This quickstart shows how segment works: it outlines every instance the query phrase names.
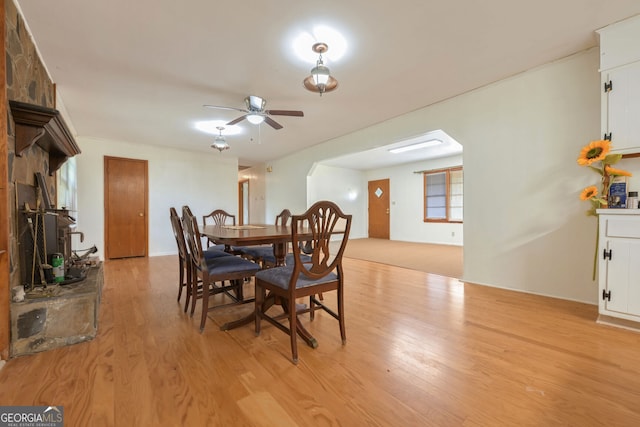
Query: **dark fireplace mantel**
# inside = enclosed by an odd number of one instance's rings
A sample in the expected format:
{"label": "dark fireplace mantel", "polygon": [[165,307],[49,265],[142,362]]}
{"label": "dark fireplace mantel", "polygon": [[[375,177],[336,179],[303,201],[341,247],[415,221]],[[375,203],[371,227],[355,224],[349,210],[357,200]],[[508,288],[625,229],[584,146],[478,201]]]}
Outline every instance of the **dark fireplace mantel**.
{"label": "dark fireplace mantel", "polygon": [[76,155],[81,152],[58,110],[31,104],[15,101],[9,101],[11,111],[15,125],[15,137],[16,143],[15,154],[20,157],[24,151],[35,143],[39,145],[42,149],[49,153],[49,175],[53,175],[67,159]]}

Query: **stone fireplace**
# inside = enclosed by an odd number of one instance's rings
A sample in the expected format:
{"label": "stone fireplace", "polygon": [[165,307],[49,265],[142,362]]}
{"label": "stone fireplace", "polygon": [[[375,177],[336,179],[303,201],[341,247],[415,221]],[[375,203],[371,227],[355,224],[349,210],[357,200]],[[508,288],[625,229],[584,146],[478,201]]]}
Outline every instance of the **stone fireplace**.
{"label": "stone fireplace", "polygon": [[[58,236],[59,217],[62,223],[71,216],[56,207],[57,186],[56,173],[68,159],[79,154],[80,150],[56,105],[56,90],[45,69],[21,17],[12,1],[8,1],[4,3],[5,11],[6,90],[8,119],[7,124],[7,183],[9,220],[8,224],[9,244],[8,251],[9,287],[19,289],[28,285],[39,292],[28,293],[23,300],[10,302],[10,344],[9,355],[13,357],[71,344],[93,338],[97,331],[97,316],[102,284],[102,270],[100,266],[91,269],[84,280],[65,286],[47,283],[44,268],[38,276],[37,285],[33,287],[36,275],[30,272],[48,263],[51,250],[64,251],[70,259],[69,235]],[[39,238],[31,232],[28,222],[41,221],[38,226],[43,226],[55,216],[55,234],[51,241],[43,231]]]}

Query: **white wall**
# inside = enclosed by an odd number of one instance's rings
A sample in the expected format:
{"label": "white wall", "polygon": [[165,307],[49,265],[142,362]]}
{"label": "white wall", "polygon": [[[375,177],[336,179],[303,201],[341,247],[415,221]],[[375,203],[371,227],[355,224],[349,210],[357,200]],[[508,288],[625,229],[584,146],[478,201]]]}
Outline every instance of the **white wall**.
{"label": "white wall", "polygon": [[597,284],[590,279],[594,251],[596,223],[593,218],[586,218],[578,195],[589,176],[575,163],[581,147],[591,140],[599,138],[600,87],[598,69],[598,49],[592,49],[587,53],[576,55],[468,94],[456,109],[459,115],[465,119],[456,137],[473,143],[465,144],[464,158],[465,172],[465,258],[464,279],[471,281],[595,303],[597,295]]}
{"label": "white wall", "polygon": [[[463,223],[442,223],[424,222],[424,182],[422,173],[413,173],[419,171],[440,169],[462,165],[462,155],[448,157],[378,169],[366,172],[366,181],[384,179],[388,178],[390,185],[390,239],[404,241],[441,244],[463,245]],[[365,183],[365,197],[366,199],[367,183]]]}
{"label": "white wall", "polygon": [[169,219],[169,208],[173,206],[180,212],[182,205],[189,205],[193,213],[199,217],[217,208],[224,209],[233,214],[238,214],[237,158],[221,157],[216,151],[206,155],[174,149],[78,137],[77,140],[82,152],[77,158],[78,182],[78,200],[77,229],[85,234],[85,243],[74,242],[73,247],[79,249],[96,244],[99,250],[98,255],[104,258],[104,156],[148,160],[149,190],[149,255],[175,254],[177,250]]}
{"label": "white wall", "polygon": [[305,178],[316,161],[373,148],[386,142],[441,128],[464,145],[465,200],[464,245],[464,280],[471,282],[593,303],[597,302],[597,284],[590,279],[595,243],[596,221],[584,215],[587,206],[577,198],[582,188],[593,183],[593,176],[575,164],[580,148],[591,140],[600,139],[600,82],[598,70],[599,52],[594,48],[476,90],[310,148],[272,162],[274,172],[266,176],[267,212],[274,211],[281,206],[290,206],[293,211],[306,209],[307,196]]}
{"label": "white wall", "polygon": [[307,178],[307,205],[310,206],[314,203],[321,200],[330,200],[337,204],[343,212],[353,215],[350,235],[350,239],[367,237],[367,183],[362,172],[350,169],[320,165],[314,165]]}

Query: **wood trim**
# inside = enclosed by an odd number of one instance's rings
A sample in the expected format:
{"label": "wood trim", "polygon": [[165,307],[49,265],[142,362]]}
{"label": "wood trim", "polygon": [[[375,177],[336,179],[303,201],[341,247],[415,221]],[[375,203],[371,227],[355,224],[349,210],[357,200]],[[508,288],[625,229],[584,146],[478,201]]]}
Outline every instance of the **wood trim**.
{"label": "wood trim", "polygon": [[[250,179],[245,179],[238,182],[238,203],[239,205],[238,210],[239,216],[238,214],[239,225],[244,225],[244,216],[245,210],[248,210],[250,208],[248,204],[245,207],[244,198],[245,194],[244,189],[244,185],[246,182],[250,192]],[[247,193],[247,200],[249,200],[249,196]]]}
{"label": "wood trim", "polygon": [[[421,171],[423,178],[423,222],[428,223],[463,223],[463,221],[456,220],[452,220],[449,218],[450,202],[450,173],[456,171],[463,171],[463,166],[453,166],[455,167]],[[434,219],[426,216],[427,190],[427,175],[435,174],[439,174],[444,172],[445,176],[445,189],[446,193],[445,198],[446,205],[445,209],[447,217]]]}
{"label": "wood trim", "polygon": [[20,157],[23,152],[34,144],[38,144],[42,149],[49,153],[49,175],[53,175],[67,159],[81,152],[66,124],[57,110],[36,105],[15,101],[9,101],[15,126],[15,154]]}
{"label": "wood trim", "polygon": [[[10,336],[10,296],[11,292],[9,288],[9,217],[10,213],[9,206],[8,155],[8,138],[6,82],[6,57],[3,53],[0,57],[0,79],[2,86],[0,90],[0,314],[0,359],[8,359],[9,354]],[[0,0],[0,46],[5,53],[6,21],[5,1]]]}

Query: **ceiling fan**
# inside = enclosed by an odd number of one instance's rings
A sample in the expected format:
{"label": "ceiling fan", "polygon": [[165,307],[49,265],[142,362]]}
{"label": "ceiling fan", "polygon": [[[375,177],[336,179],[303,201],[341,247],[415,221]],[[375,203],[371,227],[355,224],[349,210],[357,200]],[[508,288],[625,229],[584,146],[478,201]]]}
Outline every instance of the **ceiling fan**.
{"label": "ceiling fan", "polygon": [[245,119],[246,119],[253,124],[259,124],[264,121],[276,130],[281,129],[283,126],[278,123],[270,117],[271,115],[288,116],[303,117],[304,115],[303,111],[287,110],[265,110],[266,100],[260,97],[252,95],[250,95],[245,98],[246,109],[212,105],[204,105],[204,107],[218,109],[222,109],[239,111],[245,113],[245,114],[225,124],[228,126],[234,125]]}

